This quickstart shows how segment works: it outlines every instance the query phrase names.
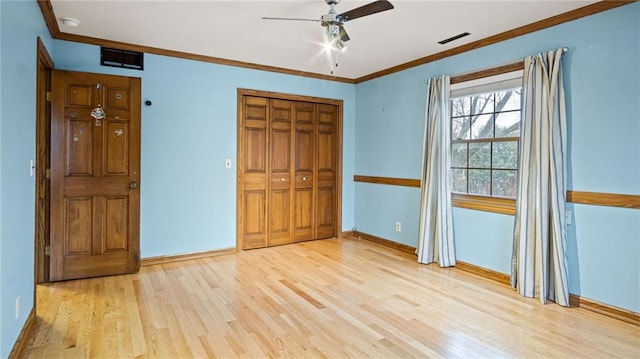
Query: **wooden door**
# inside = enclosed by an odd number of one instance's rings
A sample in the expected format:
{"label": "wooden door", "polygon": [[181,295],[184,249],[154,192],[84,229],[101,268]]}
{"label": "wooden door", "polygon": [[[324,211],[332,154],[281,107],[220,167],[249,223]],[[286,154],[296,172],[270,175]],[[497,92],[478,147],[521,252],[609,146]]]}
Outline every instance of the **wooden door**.
{"label": "wooden door", "polygon": [[342,101],[239,89],[238,96],[237,240],[238,249],[250,249],[316,239],[338,236],[341,225],[341,123]]}
{"label": "wooden door", "polygon": [[268,199],[268,135],[269,125],[268,121],[269,107],[269,100],[261,97],[245,96],[242,100],[239,146],[238,157],[238,175],[240,191],[238,197],[238,220],[240,224],[237,234],[244,239],[243,249],[258,248],[267,246],[267,229],[269,204]]}
{"label": "wooden door", "polygon": [[315,198],[314,188],[315,174],[315,148],[316,136],[315,132],[316,120],[316,105],[312,103],[302,102],[296,102],[294,114],[295,122],[294,171],[295,190],[294,199],[294,221],[295,225],[294,234],[294,241],[301,241],[314,239],[314,226],[315,220],[314,216]]}
{"label": "wooden door", "polygon": [[[138,272],[139,267],[139,210],[141,87],[141,79],[135,78],[64,71],[53,71],[53,78],[51,138],[51,198],[50,281]],[[93,108],[101,107],[106,115],[105,119],[97,120],[91,116]]]}
{"label": "wooden door", "polygon": [[290,243],[292,239],[292,215],[293,201],[291,180],[292,176],[292,128],[292,101],[270,99],[269,143],[270,177],[268,204],[269,202],[269,210],[267,214],[269,226],[269,230],[267,244],[270,246]]}
{"label": "wooden door", "polygon": [[316,239],[329,238],[334,236],[336,232],[336,185],[338,176],[337,163],[337,137],[338,119],[337,106],[324,104],[317,104],[317,130],[316,161],[315,159],[317,177],[315,181],[316,185],[314,220],[315,229],[314,238]]}

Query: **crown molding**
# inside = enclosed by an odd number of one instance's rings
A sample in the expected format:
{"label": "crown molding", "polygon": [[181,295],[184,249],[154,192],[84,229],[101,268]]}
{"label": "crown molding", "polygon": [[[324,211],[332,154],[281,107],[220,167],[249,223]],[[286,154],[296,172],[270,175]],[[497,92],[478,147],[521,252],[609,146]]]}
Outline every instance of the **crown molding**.
{"label": "crown molding", "polygon": [[591,15],[602,12],[631,3],[636,1],[607,1],[609,0],[596,3],[529,24],[460,46],[431,55],[427,56],[354,79],[356,84],[371,80],[418,66],[477,49],[508,40],[527,34],[558,25]]}
{"label": "crown molding", "polygon": [[633,0],[617,1],[602,1],[529,24],[441,52],[414,60],[354,79],[327,75],[247,62],[171,50],[72,34],[61,32],[51,4],[51,0],[37,0],[51,36],[55,39],[141,52],[205,62],[284,74],[351,84],[357,84],[448,57],[456,55],[507,40],[520,36],[605,11],[634,2]]}
{"label": "crown molding", "polygon": [[107,47],[153,54],[217,64],[277,73],[331,81],[351,84],[355,83],[353,79],[342,77],[321,74],[247,62],[197,54],[177,51],[110,40],[61,32],[51,4],[51,0],[37,0],[51,36],[55,39]]}

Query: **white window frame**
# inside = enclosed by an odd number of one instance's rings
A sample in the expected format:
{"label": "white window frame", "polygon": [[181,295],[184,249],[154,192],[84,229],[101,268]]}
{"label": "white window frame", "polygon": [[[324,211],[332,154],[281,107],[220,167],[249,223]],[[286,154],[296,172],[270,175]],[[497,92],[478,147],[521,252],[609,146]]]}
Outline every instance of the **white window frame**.
{"label": "white window frame", "polygon": [[[521,69],[515,71],[511,71],[489,76],[484,76],[470,80],[453,83],[451,86],[451,91],[450,95],[451,99],[485,93],[493,92],[522,87],[523,70]],[[465,194],[452,192],[452,206],[506,214],[515,214],[515,198],[494,197],[481,195]],[[520,164],[518,162],[518,173]]]}

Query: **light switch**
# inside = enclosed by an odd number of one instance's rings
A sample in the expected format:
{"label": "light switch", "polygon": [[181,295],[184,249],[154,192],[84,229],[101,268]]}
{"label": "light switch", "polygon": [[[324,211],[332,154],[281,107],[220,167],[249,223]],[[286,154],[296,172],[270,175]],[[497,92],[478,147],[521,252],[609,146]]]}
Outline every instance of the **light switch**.
{"label": "light switch", "polygon": [[30,176],[33,177],[34,175],[35,167],[34,160],[30,160]]}
{"label": "light switch", "polygon": [[230,167],[231,169],[231,159],[226,159],[225,162],[225,168],[229,169]]}

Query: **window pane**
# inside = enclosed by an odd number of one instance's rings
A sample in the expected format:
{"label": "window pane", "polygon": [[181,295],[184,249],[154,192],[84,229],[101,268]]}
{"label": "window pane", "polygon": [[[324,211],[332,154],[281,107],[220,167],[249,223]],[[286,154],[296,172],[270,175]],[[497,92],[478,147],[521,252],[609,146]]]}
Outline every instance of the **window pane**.
{"label": "window pane", "polygon": [[470,115],[470,109],[471,111],[470,102],[470,97],[461,97],[459,98],[455,98],[451,100],[452,113],[452,117],[465,116]]}
{"label": "window pane", "polygon": [[493,145],[492,168],[505,169],[517,169],[518,149],[518,141],[503,141],[501,142],[494,142]]}
{"label": "window pane", "polygon": [[471,102],[472,114],[483,114],[490,113],[494,112],[493,97],[493,93],[486,94],[482,94],[471,97]]}
{"label": "window pane", "polygon": [[520,137],[520,125],[521,113],[519,110],[517,111],[504,112],[496,114],[495,125],[495,137]]}
{"label": "window pane", "polygon": [[508,198],[515,198],[517,186],[519,149],[519,138],[521,131],[521,115],[522,88],[516,88],[455,98],[451,98],[451,160],[452,192],[483,196],[492,196]]}
{"label": "window pane", "polygon": [[469,194],[483,195],[487,195],[487,196],[491,194],[490,189],[490,178],[491,170],[472,170],[470,169],[468,174],[469,188]]}
{"label": "window pane", "polygon": [[452,118],[452,139],[456,140],[457,139],[468,140],[470,135],[469,124],[469,117],[460,117],[458,118]]}
{"label": "window pane", "polygon": [[451,145],[452,149],[451,166],[454,167],[467,167],[467,143],[456,143]]}
{"label": "window pane", "polygon": [[452,191],[460,193],[467,193],[467,169],[452,169]]}
{"label": "window pane", "polygon": [[472,139],[487,138],[493,138],[493,115],[477,115],[472,117],[472,122],[471,126],[472,132]]}
{"label": "window pane", "polygon": [[487,142],[488,143],[469,143],[469,167],[474,168],[491,168],[491,143]]}
{"label": "window pane", "polygon": [[492,187],[492,192],[494,196],[498,196],[516,198],[517,178],[517,170],[494,170],[493,173]]}
{"label": "window pane", "polygon": [[520,94],[522,89],[515,89],[513,90],[499,91],[495,93],[495,112],[507,111],[514,110],[520,110],[521,106],[521,98]]}

